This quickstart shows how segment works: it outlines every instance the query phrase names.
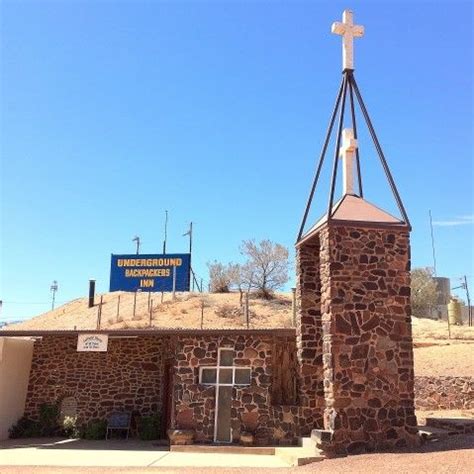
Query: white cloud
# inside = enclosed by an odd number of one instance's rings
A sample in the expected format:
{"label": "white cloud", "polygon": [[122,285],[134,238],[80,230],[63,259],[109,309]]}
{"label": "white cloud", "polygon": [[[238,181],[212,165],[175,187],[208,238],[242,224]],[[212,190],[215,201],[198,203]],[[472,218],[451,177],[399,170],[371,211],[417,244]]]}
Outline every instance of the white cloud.
{"label": "white cloud", "polygon": [[474,215],[465,215],[463,216],[458,216],[455,218],[451,220],[441,221],[433,221],[433,225],[440,226],[453,226],[466,225],[470,225],[474,224]]}

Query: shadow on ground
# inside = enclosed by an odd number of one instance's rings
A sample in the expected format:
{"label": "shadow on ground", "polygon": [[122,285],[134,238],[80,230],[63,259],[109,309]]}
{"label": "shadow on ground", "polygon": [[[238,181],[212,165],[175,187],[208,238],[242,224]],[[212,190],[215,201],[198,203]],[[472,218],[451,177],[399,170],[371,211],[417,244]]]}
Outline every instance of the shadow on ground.
{"label": "shadow on ground", "polygon": [[165,441],[143,441],[134,439],[90,440],[61,438],[34,438],[30,439],[13,439],[0,441],[0,449],[13,449],[32,448],[43,449],[104,450],[137,451],[168,451],[169,448]]}

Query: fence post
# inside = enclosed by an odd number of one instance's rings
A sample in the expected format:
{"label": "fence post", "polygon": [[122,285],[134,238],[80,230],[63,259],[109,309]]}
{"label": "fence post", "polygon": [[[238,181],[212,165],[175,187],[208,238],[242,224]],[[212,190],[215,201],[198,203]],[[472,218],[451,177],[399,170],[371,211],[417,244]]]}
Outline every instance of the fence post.
{"label": "fence post", "polygon": [[247,329],[249,328],[249,294],[247,291],[245,299],[245,314]]}
{"label": "fence post", "polygon": [[201,317],[200,328],[203,329],[204,312],[204,300],[201,300]]}
{"label": "fence post", "polygon": [[120,301],[121,295],[118,295],[117,303],[116,316],[116,322],[120,322],[117,320],[119,320],[120,308]]}
{"label": "fence post", "polygon": [[296,327],[296,316],[297,312],[296,301],[296,288],[292,288],[292,313],[293,323],[293,327]]}
{"label": "fence post", "polygon": [[150,327],[152,326],[152,322],[153,306],[153,300],[151,300],[151,302],[149,306],[149,325]]}
{"label": "fence post", "polygon": [[177,267],[173,266],[173,279],[172,294],[172,298],[174,302],[176,296],[176,294],[175,296],[176,288],[176,268]]}
{"label": "fence post", "polygon": [[101,326],[102,307],[103,301],[103,295],[101,295],[100,302],[98,309],[97,324],[97,329],[100,330]]}

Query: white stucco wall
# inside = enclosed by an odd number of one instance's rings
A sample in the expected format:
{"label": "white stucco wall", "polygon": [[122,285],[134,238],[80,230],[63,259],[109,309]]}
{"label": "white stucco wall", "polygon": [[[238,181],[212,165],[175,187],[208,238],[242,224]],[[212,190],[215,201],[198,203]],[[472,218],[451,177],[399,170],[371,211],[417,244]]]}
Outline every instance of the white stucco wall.
{"label": "white stucco wall", "polygon": [[0,337],[0,440],[8,438],[8,429],[23,415],[24,411],[29,377],[31,365],[34,341],[25,339],[9,337]]}

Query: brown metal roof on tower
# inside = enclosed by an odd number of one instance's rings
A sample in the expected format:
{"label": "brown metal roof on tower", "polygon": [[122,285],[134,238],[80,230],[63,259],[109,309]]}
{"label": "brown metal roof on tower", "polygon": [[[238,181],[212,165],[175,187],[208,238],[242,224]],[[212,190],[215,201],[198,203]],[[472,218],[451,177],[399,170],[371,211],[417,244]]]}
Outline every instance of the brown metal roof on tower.
{"label": "brown metal roof on tower", "polygon": [[[403,226],[410,230],[410,223],[371,121],[354,76],[353,39],[357,37],[363,37],[365,27],[353,24],[353,13],[346,9],[343,14],[343,23],[335,22],[332,26],[332,32],[343,36],[343,76],[329,124],[327,132],[298,235],[297,242],[304,240],[318,228],[325,224],[334,224],[351,222],[362,224],[380,224],[388,226]],[[357,132],[354,95],[359,105],[386,176],[402,218],[395,217],[364,199]],[[332,169],[329,200],[326,214],[305,233],[305,227],[326,154],[327,149],[337,116],[339,116]],[[342,161],[343,181],[343,194],[341,199],[334,205],[334,198],[339,161],[339,157]],[[351,126],[344,128],[344,119],[347,97],[349,97],[350,118]],[[354,176],[357,176],[357,192]]]}
{"label": "brown metal roof on tower", "polygon": [[[364,199],[358,196],[346,194],[333,206],[333,211],[331,217],[331,222],[333,225],[342,224],[362,224],[366,225],[375,224],[379,227],[407,227],[407,224],[402,220],[390,214]],[[298,242],[302,242],[309,238],[326,223],[328,222],[328,217],[326,213],[322,218],[304,234]]]}

